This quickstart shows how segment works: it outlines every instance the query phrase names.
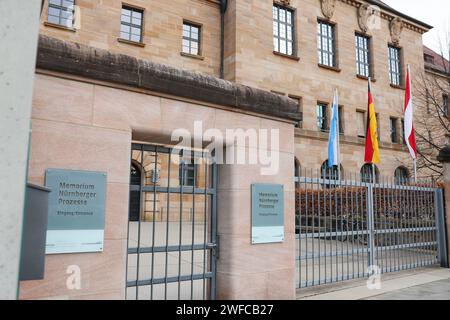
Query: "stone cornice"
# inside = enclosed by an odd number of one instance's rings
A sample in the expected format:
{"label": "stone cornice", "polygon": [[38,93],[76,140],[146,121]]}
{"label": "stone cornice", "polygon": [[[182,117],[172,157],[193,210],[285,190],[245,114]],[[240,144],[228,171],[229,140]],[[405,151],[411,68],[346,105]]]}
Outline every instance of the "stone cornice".
{"label": "stone cornice", "polygon": [[[295,128],[295,137],[298,137],[311,139],[324,142],[327,142],[329,138],[329,134],[327,133],[317,131],[313,130],[309,130],[300,128]],[[347,135],[342,135],[341,133],[340,138],[340,143],[346,145],[361,146],[365,146],[365,139],[363,138],[355,137]],[[406,145],[390,143],[391,142],[380,141],[378,146],[382,149],[386,149],[401,152],[408,152]]]}
{"label": "stone cornice", "polygon": [[[383,7],[373,1],[368,0],[364,1],[364,2],[373,5],[380,7],[381,11],[381,18],[391,22],[394,18],[398,17],[402,18],[404,27],[410,30],[423,34],[433,28],[433,27],[426,24],[399,12],[392,10],[387,7]],[[354,8],[359,8],[363,2],[363,1],[351,0],[338,0],[347,4],[356,7]]]}
{"label": "stone cornice", "polygon": [[298,104],[292,99],[275,94],[270,92],[231,82],[207,75],[191,71],[183,70],[126,55],[113,53],[106,50],[66,41],[46,36],[40,34],[37,59],[37,68],[52,71],[143,89],[197,101],[229,107],[246,112],[256,113],[297,122],[302,120],[302,115],[298,110]]}

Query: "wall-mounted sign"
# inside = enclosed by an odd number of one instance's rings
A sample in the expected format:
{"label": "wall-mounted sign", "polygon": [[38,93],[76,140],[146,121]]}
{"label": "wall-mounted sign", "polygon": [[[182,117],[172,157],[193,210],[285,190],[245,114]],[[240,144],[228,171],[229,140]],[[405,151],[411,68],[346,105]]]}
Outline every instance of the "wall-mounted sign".
{"label": "wall-mounted sign", "polygon": [[46,250],[47,254],[86,252],[98,252],[103,251],[104,227],[104,220],[106,189],[106,173],[98,172],[81,171],[54,169],[48,169],[46,172],[45,185],[52,190],[49,197],[48,225],[47,229]]}
{"label": "wall-mounted sign", "polygon": [[283,185],[267,184],[254,184],[251,186],[252,196],[252,244],[273,243],[284,242],[284,196]]}

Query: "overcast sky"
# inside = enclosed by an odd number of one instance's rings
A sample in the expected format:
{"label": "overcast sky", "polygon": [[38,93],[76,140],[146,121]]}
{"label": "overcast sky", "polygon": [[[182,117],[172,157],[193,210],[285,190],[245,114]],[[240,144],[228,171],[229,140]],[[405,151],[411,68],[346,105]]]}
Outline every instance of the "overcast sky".
{"label": "overcast sky", "polygon": [[382,0],[392,7],[410,16],[433,26],[435,28],[423,36],[424,44],[437,51],[440,52],[439,38],[446,40],[446,34],[448,34],[450,30],[450,0]]}

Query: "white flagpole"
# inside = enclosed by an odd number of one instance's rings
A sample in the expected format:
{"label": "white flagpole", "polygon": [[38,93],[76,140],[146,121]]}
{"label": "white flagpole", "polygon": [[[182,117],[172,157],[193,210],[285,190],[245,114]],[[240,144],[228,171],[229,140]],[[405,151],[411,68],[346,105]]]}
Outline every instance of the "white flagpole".
{"label": "white flagpole", "polygon": [[375,164],[372,163],[372,172],[373,178],[372,182],[373,180],[373,184],[375,187],[376,181],[376,175]]}

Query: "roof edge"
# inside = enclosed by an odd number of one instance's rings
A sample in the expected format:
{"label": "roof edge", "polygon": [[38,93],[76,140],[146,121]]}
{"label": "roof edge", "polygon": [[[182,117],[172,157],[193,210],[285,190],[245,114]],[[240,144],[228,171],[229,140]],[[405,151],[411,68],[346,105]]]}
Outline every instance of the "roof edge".
{"label": "roof edge", "polygon": [[375,5],[391,13],[410,21],[424,28],[428,31],[434,28],[434,27],[417,19],[407,15],[381,2],[372,0],[363,0],[370,4]]}

